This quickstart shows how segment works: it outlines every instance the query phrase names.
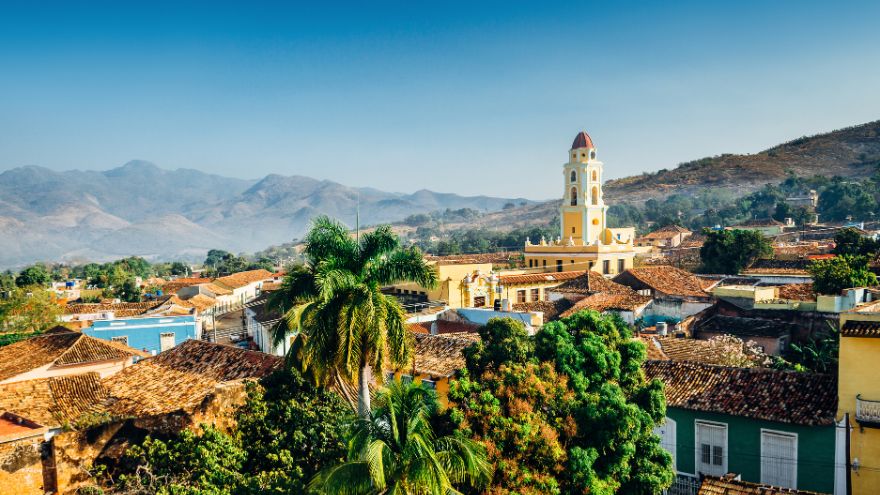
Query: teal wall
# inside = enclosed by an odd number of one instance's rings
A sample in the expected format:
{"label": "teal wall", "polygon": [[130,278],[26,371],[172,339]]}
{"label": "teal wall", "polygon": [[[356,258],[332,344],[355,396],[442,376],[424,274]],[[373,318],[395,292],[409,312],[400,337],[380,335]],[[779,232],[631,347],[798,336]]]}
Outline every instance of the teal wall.
{"label": "teal wall", "polygon": [[797,434],[798,461],[797,472],[797,488],[825,493],[833,493],[834,487],[835,428],[834,425],[813,427],[745,418],[735,416],[688,410],[669,407],[666,415],[676,422],[676,466],[678,471],[695,475],[695,422],[699,420],[727,424],[728,450],[728,471],[742,475],[743,481],[760,482],[761,428]]}

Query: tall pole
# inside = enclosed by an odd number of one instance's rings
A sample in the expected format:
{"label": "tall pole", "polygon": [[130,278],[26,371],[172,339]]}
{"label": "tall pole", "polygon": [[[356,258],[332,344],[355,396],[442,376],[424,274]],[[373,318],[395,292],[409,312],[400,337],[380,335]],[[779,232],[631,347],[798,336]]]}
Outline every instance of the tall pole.
{"label": "tall pole", "polygon": [[357,191],[356,200],[356,241],[359,246],[359,191]]}
{"label": "tall pole", "polygon": [[844,417],[845,427],[845,445],[846,467],[846,495],[852,495],[852,473],[850,428],[849,413],[845,413]]}

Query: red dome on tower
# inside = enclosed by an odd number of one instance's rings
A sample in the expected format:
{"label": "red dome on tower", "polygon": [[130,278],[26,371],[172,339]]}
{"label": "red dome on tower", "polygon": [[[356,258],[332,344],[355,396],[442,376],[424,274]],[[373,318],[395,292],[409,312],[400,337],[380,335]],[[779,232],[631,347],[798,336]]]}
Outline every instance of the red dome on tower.
{"label": "red dome on tower", "polygon": [[589,135],[584,130],[578,133],[573,142],[571,149],[588,148],[593,148],[595,147]]}

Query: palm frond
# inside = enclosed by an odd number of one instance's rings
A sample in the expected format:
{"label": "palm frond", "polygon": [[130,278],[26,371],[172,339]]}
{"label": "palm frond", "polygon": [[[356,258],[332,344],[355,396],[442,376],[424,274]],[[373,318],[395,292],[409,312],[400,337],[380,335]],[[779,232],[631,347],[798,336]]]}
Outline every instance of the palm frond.
{"label": "palm frond", "polygon": [[390,285],[401,282],[414,282],[423,287],[432,288],[437,285],[437,271],[426,262],[419,248],[397,249],[375,260],[366,267],[365,280],[381,286]]}
{"label": "palm frond", "polygon": [[398,236],[394,233],[389,225],[381,225],[373,231],[363,234],[360,239],[360,255],[361,263],[364,264],[368,261],[389,253],[399,248],[400,244]]}

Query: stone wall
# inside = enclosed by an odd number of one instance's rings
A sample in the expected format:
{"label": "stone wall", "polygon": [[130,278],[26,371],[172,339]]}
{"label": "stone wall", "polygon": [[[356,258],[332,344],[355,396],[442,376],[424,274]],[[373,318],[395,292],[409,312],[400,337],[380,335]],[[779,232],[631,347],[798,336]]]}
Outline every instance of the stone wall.
{"label": "stone wall", "polygon": [[0,494],[33,495],[43,495],[43,475],[41,455],[41,446],[43,442],[43,435],[32,437],[0,444]]}

